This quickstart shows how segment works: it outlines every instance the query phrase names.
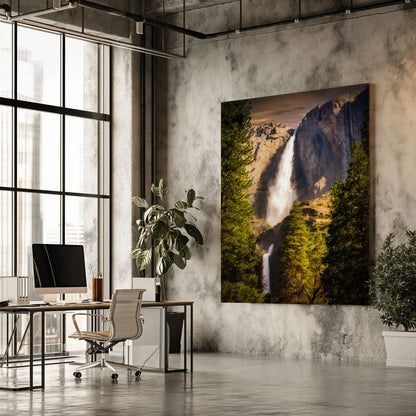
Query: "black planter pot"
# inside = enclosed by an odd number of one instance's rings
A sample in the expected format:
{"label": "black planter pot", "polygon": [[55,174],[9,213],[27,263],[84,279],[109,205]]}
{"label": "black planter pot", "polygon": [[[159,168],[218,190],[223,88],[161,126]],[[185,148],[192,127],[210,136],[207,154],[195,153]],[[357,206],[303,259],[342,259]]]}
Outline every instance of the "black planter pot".
{"label": "black planter pot", "polygon": [[167,320],[169,332],[169,353],[181,353],[181,341],[183,324],[185,317],[185,312],[167,312]]}

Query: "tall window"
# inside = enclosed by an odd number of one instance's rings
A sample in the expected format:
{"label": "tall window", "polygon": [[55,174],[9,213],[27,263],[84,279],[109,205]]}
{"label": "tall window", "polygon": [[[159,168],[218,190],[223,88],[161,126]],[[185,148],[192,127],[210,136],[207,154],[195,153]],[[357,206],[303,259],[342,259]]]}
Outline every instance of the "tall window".
{"label": "tall window", "polygon": [[0,23],[0,276],[33,275],[31,243],[59,243],[84,245],[88,280],[100,273],[109,279],[110,175],[109,47],[77,39],[61,34],[37,30],[21,25]]}

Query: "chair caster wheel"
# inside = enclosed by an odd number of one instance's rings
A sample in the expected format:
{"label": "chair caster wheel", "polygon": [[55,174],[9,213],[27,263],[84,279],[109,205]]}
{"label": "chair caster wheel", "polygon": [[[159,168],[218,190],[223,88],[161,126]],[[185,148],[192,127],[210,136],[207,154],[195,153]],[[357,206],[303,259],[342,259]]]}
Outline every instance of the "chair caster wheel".
{"label": "chair caster wheel", "polygon": [[81,372],[74,372],[73,375],[75,378],[80,379],[82,375]]}
{"label": "chair caster wheel", "polygon": [[141,371],[139,370],[138,370],[135,372],[135,376],[138,377],[142,376],[141,375]]}
{"label": "chair caster wheel", "polygon": [[111,377],[114,381],[118,379],[118,374],[117,373],[113,373]]}

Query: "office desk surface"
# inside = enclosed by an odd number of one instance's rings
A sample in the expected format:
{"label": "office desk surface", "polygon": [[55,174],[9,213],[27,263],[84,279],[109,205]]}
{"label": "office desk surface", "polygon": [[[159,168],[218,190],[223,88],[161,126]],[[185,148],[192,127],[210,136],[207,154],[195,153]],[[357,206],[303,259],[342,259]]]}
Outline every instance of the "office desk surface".
{"label": "office desk surface", "polygon": [[[33,312],[65,311],[82,310],[105,309],[109,309],[112,302],[108,301],[102,302],[76,303],[40,305],[38,306],[18,305],[12,305],[5,307],[0,307],[0,312],[16,313]],[[168,301],[162,302],[142,301],[142,307],[165,307],[191,305],[195,302],[191,301]]]}

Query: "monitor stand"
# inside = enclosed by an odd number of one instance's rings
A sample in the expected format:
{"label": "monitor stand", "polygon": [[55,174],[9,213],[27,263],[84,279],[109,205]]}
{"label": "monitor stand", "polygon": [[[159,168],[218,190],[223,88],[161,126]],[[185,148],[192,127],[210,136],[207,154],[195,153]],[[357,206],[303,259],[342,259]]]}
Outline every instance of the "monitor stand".
{"label": "monitor stand", "polygon": [[76,294],[72,293],[70,294],[65,294],[65,300],[61,299],[61,295],[59,294],[45,294],[44,297],[44,302],[47,303],[54,304],[58,304],[62,305],[67,304],[81,303],[82,302],[82,298],[81,294],[77,293]]}
{"label": "monitor stand", "polygon": [[54,303],[59,303],[59,296],[61,295],[53,294],[45,294],[43,295],[44,299],[43,299],[45,303],[56,304]]}

